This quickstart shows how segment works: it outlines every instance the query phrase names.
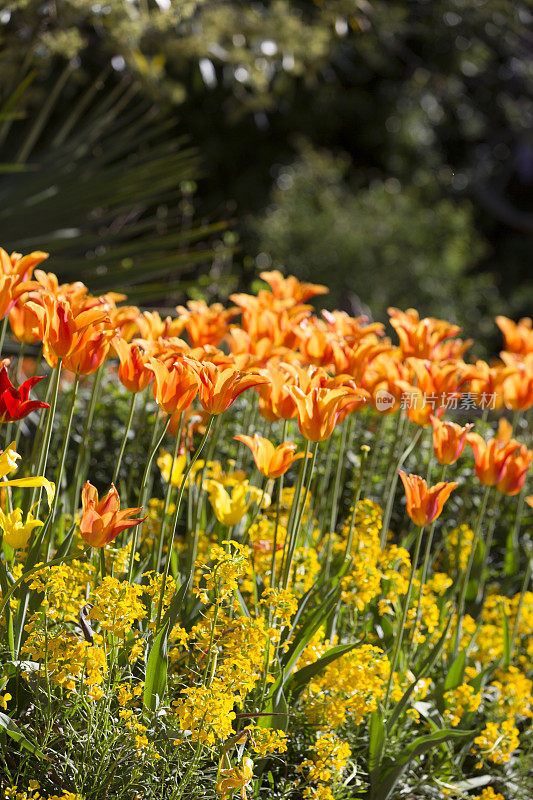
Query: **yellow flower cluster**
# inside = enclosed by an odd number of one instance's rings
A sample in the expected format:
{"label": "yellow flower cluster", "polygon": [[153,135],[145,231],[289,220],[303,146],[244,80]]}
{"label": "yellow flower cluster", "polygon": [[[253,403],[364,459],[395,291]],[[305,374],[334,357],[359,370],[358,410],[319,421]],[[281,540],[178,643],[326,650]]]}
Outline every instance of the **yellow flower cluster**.
{"label": "yellow flower cluster", "polygon": [[290,589],[282,589],[278,590],[270,588],[265,591],[261,598],[260,604],[268,608],[272,619],[276,619],[281,626],[288,626],[296,612],[298,607],[298,601]]}
{"label": "yellow flower cluster", "polygon": [[44,595],[41,606],[49,619],[55,621],[77,619],[81,607],[86,603],[86,587],[91,581],[93,574],[93,568],[91,564],[76,559],[69,564],[62,564],[49,567],[43,567],[31,576],[28,582],[29,588]]}
{"label": "yellow flower cluster", "polygon": [[[345,723],[348,719],[357,725],[368,714],[376,709],[380,699],[385,695],[385,685],[389,676],[390,666],[388,658],[380,648],[370,645],[363,645],[350,651],[330,664],[309,683],[302,695],[303,712],[308,721],[322,729],[333,729]],[[310,664],[316,660],[316,647],[305,648],[303,660]]]}
{"label": "yellow flower cluster", "polygon": [[216,742],[224,740],[233,734],[232,723],[236,716],[234,710],[235,698],[233,693],[227,691],[225,687],[216,680],[209,686],[200,686],[183,689],[183,697],[172,703],[174,713],[179,721],[179,726],[182,731],[189,732],[191,741],[200,742],[208,746],[214,746]]}
{"label": "yellow flower cluster", "polygon": [[56,794],[52,795],[46,795],[41,794],[39,783],[34,780],[30,780],[26,791],[21,791],[15,786],[5,788],[3,796],[6,800],[83,800],[82,796],[65,790],[60,795]]}
{"label": "yellow flower cluster", "polygon": [[[342,580],[342,602],[349,604],[354,604],[359,612],[380,593],[383,574],[379,567],[379,563],[382,552],[380,545],[380,537],[382,525],[381,510],[377,504],[365,499],[359,501],[355,512],[351,552],[352,560],[348,574]],[[352,507],[342,530],[342,540],[336,545],[336,549],[344,551],[349,534],[353,512]]]}
{"label": "yellow flower cluster", "polygon": [[[476,747],[483,759],[488,759],[494,763],[501,764],[509,762],[512,754],[519,747],[519,730],[515,727],[513,719],[507,719],[498,724],[494,722],[488,722],[486,726],[474,740]],[[477,766],[482,767],[482,761]]]}
{"label": "yellow flower cluster", "polygon": [[447,707],[444,713],[445,718],[453,727],[457,727],[460,723],[463,716],[468,712],[474,712],[478,710],[481,702],[481,693],[475,691],[474,687],[467,683],[462,683],[454,689],[446,692],[444,698]]}
{"label": "yellow flower cluster", "polygon": [[74,691],[81,682],[89,688],[88,696],[95,700],[100,699],[102,692],[100,688],[107,671],[106,657],[102,637],[95,633],[93,643],[79,637],[63,623],[50,630],[45,629],[38,614],[33,614],[26,625],[28,636],[22,652],[39,665],[39,674],[43,677],[48,676],[54,683],[70,692]]}
{"label": "yellow flower cluster", "polygon": [[500,793],[496,793],[492,787],[486,787],[482,790],[481,794],[476,796],[473,800],[505,800],[504,796]]}
{"label": "yellow flower cluster", "polygon": [[146,611],[140,598],[143,593],[143,586],[129,583],[107,575],[92,594],[91,599],[92,607],[90,611],[90,618],[98,622],[101,630],[122,638],[129,632],[133,624],[146,616]]}
{"label": "yellow flower cluster", "polygon": [[311,757],[303,761],[298,768],[299,772],[307,771],[307,781],[319,785],[305,789],[302,794],[304,798],[332,797],[331,786],[339,782],[350,758],[351,752],[349,744],[341,739],[332,731],[318,733],[316,740],[311,750]]}
{"label": "yellow flower cluster", "polygon": [[[249,564],[249,551],[247,547],[235,541],[222,542],[227,546],[227,550],[218,545],[212,545],[209,556],[212,565],[197,564],[201,568],[195,579],[196,584],[195,593],[205,604],[209,600],[207,592],[213,591],[218,602],[225,600],[237,589],[239,580],[246,574]],[[203,583],[203,587],[198,586],[201,580]]]}
{"label": "yellow flower cluster", "polygon": [[247,729],[251,731],[251,746],[253,750],[258,756],[263,757],[276,753],[280,754],[287,751],[287,735],[284,731],[267,728],[252,727]]}
{"label": "yellow flower cluster", "polygon": [[470,526],[466,524],[462,524],[449,532],[445,539],[445,547],[447,567],[450,575],[457,571],[464,571],[468,563],[471,551],[474,533]]}

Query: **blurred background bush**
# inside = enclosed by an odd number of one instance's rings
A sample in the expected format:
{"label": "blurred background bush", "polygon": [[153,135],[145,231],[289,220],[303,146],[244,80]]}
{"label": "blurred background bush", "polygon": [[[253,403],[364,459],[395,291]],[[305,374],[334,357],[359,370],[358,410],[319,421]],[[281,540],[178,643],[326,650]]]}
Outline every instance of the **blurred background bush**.
{"label": "blurred background bush", "polygon": [[127,289],[133,301],[160,305],[192,296],[223,297],[271,265],[332,287],[328,303],[383,318],[387,305],[418,307],[422,313],[444,315],[465,325],[468,333],[490,338],[490,317],[496,310],[517,317],[528,312],[533,296],[529,275],[533,227],[533,123],[531,9],[529,2],[493,0],[277,0],[258,2],[191,0],[62,0],[4,0],[0,14],[0,235],[7,249],[49,248],[55,257],[50,266],[68,280],[83,278],[95,291]]}

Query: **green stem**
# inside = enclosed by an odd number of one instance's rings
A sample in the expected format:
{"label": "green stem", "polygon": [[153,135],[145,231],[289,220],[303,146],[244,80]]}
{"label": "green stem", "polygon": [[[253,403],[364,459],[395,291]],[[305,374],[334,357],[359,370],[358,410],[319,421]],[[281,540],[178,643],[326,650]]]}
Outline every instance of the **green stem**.
{"label": "green stem", "polygon": [[61,486],[71,430],[80,379],[79,373],[76,373],[73,386],[71,400],[67,416],[66,424],[62,448],[60,454],[59,463],[56,474],[56,490],[51,511],[53,517],[57,508],[59,495],[61,490]]}
{"label": "green stem", "polygon": [[7,313],[0,325],[0,356],[2,355],[3,347],[6,333],[8,324],[8,318]]}
{"label": "green stem", "polygon": [[[184,473],[176,502],[176,507],[173,518],[167,558],[166,557],[162,580],[156,622],[154,631],[157,632],[160,625],[166,582],[170,565],[172,551],[183,497],[188,478],[195,463],[202,451],[213,425],[215,419],[215,415],[210,415],[207,426],[201,441],[198,447],[190,461]],[[194,560],[189,566],[188,572],[190,576],[194,568]]]}
{"label": "green stem", "polygon": [[[159,437],[156,437],[155,433],[158,426],[158,419],[155,419],[149,455],[146,462],[139,492],[139,499],[141,508],[144,508],[146,500],[146,490],[148,482],[148,478],[154,457],[165,435],[171,418],[167,415],[163,428]],[[141,523],[135,527],[133,536],[128,575],[128,582],[132,582],[136,551],[140,530],[143,528]]]}
{"label": "green stem", "polygon": [[[427,579],[431,550],[436,523],[436,519],[435,518],[431,524],[425,549],[424,557],[420,579],[420,586],[414,625],[411,640],[413,645],[415,645],[416,632],[421,619],[421,606],[423,590]],[[446,473],[446,465],[442,465],[439,479],[439,483],[443,481]]]}
{"label": "green stem", "polygon": [[359,473],[357,482],[354,488],[354,498],[349,530],[346,546],[345,555],[345,560],[350,559],[357,510],[357,506],[361,497],[365,465],[369,450],[368,445],[363,445],[361,448],[361,459]]}
{"label": "green stem", "polygon": [[341,479],[344,463],[344,457],[349,426],[348,421],[343,424],[337,459],[337,464],[335,473],[334,486],[331,509],[329,530],[327,534],[325,569],[326,581],[329,577],[329,574],[332,556],[333,538],[336,527],[338,512],[338,507]]}
{"label": "green stem", "polygon": [[[48,413],[43,440],[41,446],[36,473],[38,475],[43,475],[46,469],[53,427],[53,423],[57,402],[61,369],[62,360],[58,359],[53,375],[50,402],[50,407]],[[35,502],[37,490],[33,488],[29,506],[31,508]]]}
{"label": "green stem", "polygon": [[417,534],[415,548],[412,561],[410,577],[407,592],[405,597],[400,628],[396,637],[390,667],[390,671],[384,704],[385,709],[387,709],[395,671],[398,663],[399,654],[405,629],[408,613],[410,600],[420,552],[424,527],[419,527]]}
{"label": "green stem", "polygon": [[85,473],[84,467],[87,447],[88,435],[91,428],[95,409],[100,390],[103,371],[103,365],[101,365],[95,375],[85,421],[74,470],[75,484],[72,499],[72,510],[74,514],[76,510],[76,504]]}
{"label": "green stem", "polygon": [[24,356],[26,349],[26,342],[22,341],[21,343],[17,360],[17,369],[16,376],[17,386],[19,386],[22,382],[23,377],[23,373],[22,369]]}
{"label": "green stem", "polygon": [[510,539],[510,543],[512,548],[512,558],[509,564],[506,563],[504,571],[506,575],[512,575],[513,571],[513,566],[515,561],[518,548],[518,540],[520,527],[523,514],[525,500],[527,493],[527,479],[523,485],[519,495],[515,519]]}
{"label": "green stem", "polygon": [[[286,552],[286,560],[284,565],[283,580],[282,587],[287,590],[289,584],[291,571],[299,533],[301,522],[310,488],[317,455],[319,442],[313,442],[312,456],[309,471],[309,476],[306,481],[306,475],[307,469],[304,473],[301,486],[305,486],[301,502],[294,516],[292,528],[288,536],[289,542],[289,546]],[[304,461],[308,462],[308,455],[309,443],[307,441]]]}
{"label": "green stem", "polygon": [[[391,483],[386,506],[383,522],[380,545],[383,550],[385,546],[392,512],[392,508],[395,496],[397,483],[399,475],[399,471],[405,461],[415,447],[423,432],[423,428],[418,429],[411,442],[403,452],[398,460],[390,482]],[[403,441],[404,434],[401,436]]]}
{"label": "green stem", "polygon": [[[276,561],[277,543],[279,524],[281,506],[284,482],[284,475],[281,475],[279,479],[276,509],[276,515],[273,542],[273,548],[271,564],[270,585],[271,589],[276,587]],[[284,442],[286,437],[287,425],[287,421],[284,418],[282,428],[281,441]]]}
{"label": "green stem", "polygon": [[461,585],[457,608],[457,626],[455,638],[454,653],[454,659],[457,657],[460,645],[462,630],[462,626],[468,581],[474,561],[477,542],[483,518],[492,486],[486,485],[484,491],[481,503],[474,528],[472,543],[468,561]]}
{"label": "green stem", "polygon": [[131,457],[131,462],[126,483],[126,497],[131,498],[133,481],[135,476],[137,459],[136,458],[139,447],[143,437],[145,424],[148,423],[149,415],[147,412],[149,401],[149,390],[145,389],[142,394],[144,395],[142,408],[139,417],[139,426],[137,430],[137,434],[134,439]]}
{"label": "green stem", "polygon": [[180,421],[175,439],[168,483],[166,489],[163,509],[161,517],[161,526],[157,550],[157,554],[155,566],[155,571],[159,573],[162,558],[163,546],[167,515],[170,502],[170,498],[172,490],[172,478],[175,464],[178,454],[181,436],[181,426],[183,418],[183,412],[180,416]]}
{"label": "green stem", "polygon": [[383,440],[386,427],[386,422],[387,416],[384,414],[380,414],[377,430],[374,436],[374,440],[372,446],[372,456],[368,471],[362,491],[366,494],[370,490],[372,489],[372,478],[374,475],[376,470],[377,462]]}
{"label": "green stem", "polygon": [[513,654],[518,633],[519,623],[525,595],[530,581],[532,568],[532,560],[530,555],[528,555],[528,559],[525,571],[515,618],[510,640],[510,659],[512,660]]}
{"label": "green stem", "polygon": [[130,404],[129,412],[123,436],[111,482],[115,485],[119,474],[121,465],[133,419],[137,393],[132,393]]}
{"label": "green stem", "polygon": [[344,422],[342,427],[342,431],[337,458],[337,462],[334,483],[334,489],[332,499],[332,503],[329,528],[330,532],[335,531],[338,517],[338,503],[339,499],[341,478],[344,464],[344,458],[348,434],[351,426],[351,418]]}

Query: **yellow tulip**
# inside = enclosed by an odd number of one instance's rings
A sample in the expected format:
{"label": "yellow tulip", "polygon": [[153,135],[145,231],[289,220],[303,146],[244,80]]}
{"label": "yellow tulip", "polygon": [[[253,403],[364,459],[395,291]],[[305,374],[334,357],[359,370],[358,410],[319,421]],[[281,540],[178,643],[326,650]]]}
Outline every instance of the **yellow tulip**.
{"label": "yellow tulip", "polygon": [[7,514],[0,510],[0,526],[4,532],[4,539],[11,548],[16,549],[25,547],[31,535],[32,530],[36,527],[44,525],[42,521],[38,519],[34,519],[30,511],[25,522],[22,522],[22,511],[19,507]]}
{"label": "yellow tulip", "polygon": [[[209,478],[204,485],[208,493],[209,499],[218,521],[228,527],[235,525],[239,522],[247,512],[251,503],[260,503],[262,492],[256,487],[250,486],[247,480],[238,482],[231,488],[231,496],[226,488],[218,481]],[[268,507],[270,500],[269,495],[265,494],[262,505],[263,508]]]}
{"label": "yellow tulip", "polygon": [[15,442],[12,442],[4,451],[0,452],[0,479],[5,477],[9,473],[17,469],[17,461],[22,457],[15,451]]}
{"label": "yellow tulip", "polygon": [[9,480],[1,480],[7,475],[17,469],[17,461],[22,457],[15,451],[15,442],[12,442],[4,451],[0,452],[0,488],[11,486],[12,487],[28,488],[41,487],[45,489],[49,507],[50,507],[55,494],[55,484],[47,479],[43,476],[39,476],[20,478]]}
{"label": "yellow tulip", "polygon": [[[163,479],[167,484],[170,479],[172,487],[178,487],[182,485],[183,475],[187,465],[187,458],[185,454],[178,455],[174,462],[174,465],[172,469],[172,455],[166,451],[162,451],[157,461],[157,465],[161,472]],[[197,472],[203,468],[205,462],[200,459],[195,462],[191,471],[193,479]]]}

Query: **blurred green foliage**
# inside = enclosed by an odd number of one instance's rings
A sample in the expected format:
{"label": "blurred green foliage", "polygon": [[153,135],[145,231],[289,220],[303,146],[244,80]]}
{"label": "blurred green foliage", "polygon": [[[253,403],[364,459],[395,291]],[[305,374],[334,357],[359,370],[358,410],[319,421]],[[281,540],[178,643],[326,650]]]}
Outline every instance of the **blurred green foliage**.
{"label": "blurred green foliage", "polygon": [[[243,286],[257,273],[254,245],[257,221],[268,205],[280,201],[275,182],[285,169],[303,170],[299,152],[302,137],[316,150],[349,157],[343,177],[336,182],[343,199],[335,227],[348,226],[347,207],[360,217],[355,226],[365,247],[356,249],[354,232],[341,250],[362,260],[359,271],[380,265],[384,279],[394,281],[395,305],[401,305],[400,280],[394,280],[399,260],[389,249],[417,254],[412,266],[403,263],[401,271],[411,283],[408,303],[429,312],[425,304],[437,280],[442,295],[460,285],[464,299],[454,298],[453,309],[477,296],[473,319],[490,307],[492,281],[505,300],[500,305],[515,316],[527,313],[533,294],[528,278],[533,222],[533,147],[531,140],[533,71],[528,30],[533,17],[528,0],[284,0],[218,0],[145,0],[92,2],[88,0],[7,0],[0,14],[0,70],[6,98],[31,73],[35,78],[16,104],[16,113],[25,117],[12,125],[17,138],[56,93],[50,129],[62,124],[78,94],[93,87],[104,70],[111,70],[109,86],[131,80],[142,98],[156,104],[200,152],[204,178],[196,175],[195,214],[208,221],[227,219],[243,239],[240,276]],[[300,224],[298,234],[302,251],[324,254],[319,269],[339,275],[339,288],[347,287],[340,256],[329,267],[326,247],[314,251],[318,236]],[[261,243],[277,261],[279,250],[266,239],[273,216],[270,209],[262,226]],[[228,260],[202,271],[214,283],[227,274]],[[48,123],[33,146],[36,159],[47,143]],[[5,142],[3,162],[17,156],[17,141]],[[363,302],[390,302],[374,288],[372,296],[361,290]],[[379,225],[371,225],[372,209],[388,218]],[[414,217],[417,225],[404,225],[401,220]],[[287,269],[299,263],[293,252]],[[323,204],[334,203],[332,189]],[[482,282],[472,272],[488,274]],[[445,257],[437,264],[439,248]]]}
{"label": "blurred green foliage", "polygon": [[387,306],[410,307],[415,299],[423,313],[446,318],[486,334],[480,327],[488,313],[498,313],[498,295],[491,275],[473,272],[485,250],[485,245],[474,228],[471,204],[464,200],[459,203],[436,197],[429,187],[403,186],[396,179],[376,180],[367,186],[352,185],[347,179],[350,168],[349,160],[305,146],[299,159],[280,170],[267,212],[257,217],[253,225],[261,253],[257,260],[263,267],[281,263],[290,271],[312,281],[326,284],[332,290],[328,302],[353,313],[366,313],[377,319],[385,319]]}

